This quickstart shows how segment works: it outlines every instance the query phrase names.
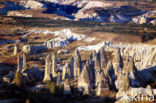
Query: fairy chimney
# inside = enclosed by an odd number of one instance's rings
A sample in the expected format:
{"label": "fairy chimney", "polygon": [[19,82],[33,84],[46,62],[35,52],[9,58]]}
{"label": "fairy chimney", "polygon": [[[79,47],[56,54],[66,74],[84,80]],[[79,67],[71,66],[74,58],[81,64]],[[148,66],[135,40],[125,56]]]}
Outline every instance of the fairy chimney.
{"label": "fairy chimney", "polygon": [[112,90],[110,89],[115,89],[115,85],[114,82],[116,78],[115,79],[115,75],[112,63],[110,62],[112,61],[109,61],[107,66],[105,70],[104,69],[104,73],[108,81],[109,89]]}
{"label": "fairy chimney", "polygon": [[60,85],[62,82],[62,76],[61,72],[58,72],[57,75],[57,85]]}
{"label": "fairy chimney", "polygon": [[99,58],[96,52],[97,51],[93,51],[90,58],[91,58],[92,62],[94,66],[94,68],[96,71],[100,71],[100,65]]}
{"label": "fairy chimney", "polygon": [[133,58],[130,58],[130,60],[127,66],[127,69],[132,79],[136,80],[137,78],[136,79],[137,74],[137,70],[135,66]]}
{"label": "fairy chimney", "polygon": [[52,62],[51,67],[51,71],[53,79],[55,77],[57,77],[57,61],[56,54],[52,54],[51,61]]}
{"label": "fairy chimney", "polygon": [[104,48],[101,48],[100,53],[100,61],[101,67],[102,69],[106,68],[107,64],[107,58],[105,53]]}
{"label": "fairy chimney", "polygon": [[51,81],[51,75],[50,66],[51,64],[50,59],[50,55],[48,54],[45,61],[45,70],[43,82],[50,81]]}
{"label": "fairy chimney", "polygon": [[23,55],[23,70],[26,70],[27,68],[26,58],[26,54],[24,52]]}
{"label": "fairy chimney", "polygon": [[131,84],[129,76],[129,73],[127,72],[123,73],[122,73],[120,78],[121,80],[120,84],[118,89],[120,90],[118,91],[125,91],[129,89]]}
{"label": "fairy chimney", "polygon": [[13,55],[16,56],[18,52],[18,48],[16,43],[14,46],[14,48]]}
{"label": "fairy chimney", "polygon": [[105,90],[109,90],[109,87],[108,80],[105,75],[104,72],[104,71],[100,73],[98,86],[97,90],[96,95],[100,96]]}
{"label": "fairy chimney", "polygon": [[69,66],[67,62],[63,68],[62,75],[62,80],[63,80],[67,79],[71,77],[71,71]]}
{"label": "fairy chimney", "polygon": [[91,82],[90,78],[90,74],[87,67],[86,66],[85,64],[83,68],[83,69],[79,77],[78,82],[78,87],[80,91],[83,91],[83,93],[88,93],[88,88],[90,88],[90,84]]}
{"label": "fairy chimney", "polygon": [[95,78],[95,74],[94,69],[93,69],[91,64],[89,63],[91,63],[90,60],[87,60],[86,63],[86,67],[87,67],[90,74],[90,78],[91,82],[94,82]]}
{"label": "fairy chimney", "polygon": [[18,53],[17,58],[17,70],[20,71],[20,58]]}
{"label": "fairy chimney", "polygon": [[81,65],[82,67],[81,61],[81,57],[78,50],[76,50],[72,58],[72,59],[71,63],[72,61],[71,65],[72,63],[72,68],[74,72],[74,77],[79,77],[81,72]]}
{"label": "fairy chimney", "polygon": [[113,62],[113,66],[115,70],[115,74],[117,75],[118,73],[122,71],[123,65],[123,60],[120,53],[120,49],[116,49],[118,50],[115,50],[115,54],[112,62]]}
{"label": "fairy chimney", "polygon": [[20,61],[19,54],[17,54],[17,69],[14,75],[13,84],[16,84],[18,86],[22,86],[22,77],[23,77],[21,72],[20,65]]}
{"label": "fairy chimney", "polygon": [[104,70],[106,74],[104,75],[108,76],[108,74],[111,78],[112,76],[113,78],[114,72],[113,66],[111,61],[109,61],[107,66],[106,69],[107,70]]}

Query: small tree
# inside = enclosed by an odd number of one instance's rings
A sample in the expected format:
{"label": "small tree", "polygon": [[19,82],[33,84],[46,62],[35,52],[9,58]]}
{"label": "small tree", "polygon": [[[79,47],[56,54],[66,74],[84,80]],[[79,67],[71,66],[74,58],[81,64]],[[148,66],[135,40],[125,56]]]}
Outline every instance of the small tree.
{"label": "small tree", "polygon": [[46,84],[46,88],[49,89],[50,93],[53,94],[55,93],[55,83],[53,82],[47,81]]}
{"label": "small tree", "polygon": [[26,99],[26,103],[30,103],[30,99]]}
{"label": "small tree", "polygon": [[16,84],[18,86],[22,86],[22,73],[18,70],[17,70],[14,77],[14,84]]}

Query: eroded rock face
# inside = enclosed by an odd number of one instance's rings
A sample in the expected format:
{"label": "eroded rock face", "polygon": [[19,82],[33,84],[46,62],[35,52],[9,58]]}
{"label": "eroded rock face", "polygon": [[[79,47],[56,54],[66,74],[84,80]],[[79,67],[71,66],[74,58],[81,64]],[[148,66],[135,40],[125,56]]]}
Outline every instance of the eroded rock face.
{"label": "eroded rock face", "polygon": [[90,74],[87,67],[86,66],[85,64],[83,68],[83,69],[78,79],[78,87],[80,91],[84,91],[82,92],[86,94],[90,92],[88,91],[91,86],[90,84],[91,82],[90,78]]}
{"label": "eroded rock face", "polygon": [[156,49],[152,48],[154,49],[152,49],[147,53],[146,57],[144,57],[141,61],[139,66],[142,68],[150,67],[155,65],[156,63]]}

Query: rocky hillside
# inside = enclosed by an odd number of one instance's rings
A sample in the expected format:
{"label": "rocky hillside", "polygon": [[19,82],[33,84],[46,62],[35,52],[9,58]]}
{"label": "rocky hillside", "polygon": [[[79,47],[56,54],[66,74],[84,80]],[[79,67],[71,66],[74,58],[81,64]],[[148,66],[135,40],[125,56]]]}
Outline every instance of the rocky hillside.
{"label": "rocky hillside", "polygon": [[[21,16],[30,17],[30,15],[33,17],[35,17],[31,11],[35,10],[36,11],[40,12],[39,16],[44,17],[43,15],[48,14],[50,18],[50,16],[55,14],[57,14],[51,18],[53,19],[57,19],[59,15],[60,16],[65,18],[64,19],[74,20],[89,21],[107,22],[122,23],[128,23],[130,22],[140,24],[147,24],[151,23],[151,24],[155,25],[155,14],[156,16],[155,9],[155,3],[151,4],[147,3],[138,3],[137,5],[132,2],[133,3],[123,2],[124,3],[118,2],[109,2],[97,0],[88,1],[84,0],[72,0],[68,1],[60,0],[43,0],[45,1],[39,0],[28,0],[26,1],[20,1],[16,3],[15,1],[11,2],[2,3],[2,5],[5,5],[5,7],[0,9],[1,14],[10,16]],[[20,12],[16,12],[16,15],[13,13],[8,12],[11,11],[15,12],[14,11],[14,10],[20,10]],[[146,6],[146,10],[142,8]],[[26,9],[27,11],[23,13]]]}

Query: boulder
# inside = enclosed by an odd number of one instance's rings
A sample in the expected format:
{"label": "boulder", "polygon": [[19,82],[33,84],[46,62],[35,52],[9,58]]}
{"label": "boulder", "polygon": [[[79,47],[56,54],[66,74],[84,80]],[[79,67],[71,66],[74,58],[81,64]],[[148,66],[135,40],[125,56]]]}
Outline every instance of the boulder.
{"label": "boulder", "polygon": [[13,81],[15,73],[13,72],[12,72],[8,74],[3,77],[3,82],[10,83]]}

